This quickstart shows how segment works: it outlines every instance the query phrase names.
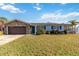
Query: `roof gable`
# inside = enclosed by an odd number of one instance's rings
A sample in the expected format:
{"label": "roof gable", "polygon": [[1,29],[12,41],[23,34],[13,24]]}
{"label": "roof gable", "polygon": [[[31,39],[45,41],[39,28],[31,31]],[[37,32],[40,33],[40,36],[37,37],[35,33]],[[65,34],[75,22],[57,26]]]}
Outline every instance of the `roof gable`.
{"label": "roof gable", "polygon": [[4,25],[13,26],[22,26],[31,25],[29,24],[19,20],[15,20],[11,21]]}

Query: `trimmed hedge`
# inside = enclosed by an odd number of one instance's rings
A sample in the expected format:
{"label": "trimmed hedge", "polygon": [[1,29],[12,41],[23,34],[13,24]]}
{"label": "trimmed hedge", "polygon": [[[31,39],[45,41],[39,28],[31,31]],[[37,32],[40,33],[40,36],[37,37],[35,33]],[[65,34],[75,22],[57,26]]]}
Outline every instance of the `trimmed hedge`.
{"label": "trimmed hedge", "polygon": [[62,31],[54,30],[50,31],[46,31],[43,29],[39,29],[36,33],[36,35],[47,34],[67,34],[67,30]]}
{"label": "trimmed hedge", "polygon": [[50,34],[66,34],[68,32],[64,31],[52,30],[54,31],[50,31]]}

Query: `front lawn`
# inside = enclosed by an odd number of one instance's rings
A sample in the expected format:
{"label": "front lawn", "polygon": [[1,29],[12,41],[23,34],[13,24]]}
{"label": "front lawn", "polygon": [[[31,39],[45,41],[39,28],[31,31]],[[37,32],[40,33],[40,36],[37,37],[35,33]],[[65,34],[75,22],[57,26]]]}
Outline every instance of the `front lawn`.
{"label": "front lawn", "polygon": [[36,56],[48,56],[46,55],[50,56],[54,56],[52,55],[56,56],[57,55],[58,56],[63,55],[61,56],[65,55],[68,56],[73,55],[71,56],[78,55],[79,57],[79,35],[77,34],[69,34],[65,35],[36,35],[38,36],[32,35],[27,35],[14,41],[9,43],[2,46],[0,46],[0,55],[5,55],[3,56],[8,55],[12,55],[10,56],[15,55],[16,57],[16,55],[20,56],[18,55],[25,56],[33,56],[31,55]]}

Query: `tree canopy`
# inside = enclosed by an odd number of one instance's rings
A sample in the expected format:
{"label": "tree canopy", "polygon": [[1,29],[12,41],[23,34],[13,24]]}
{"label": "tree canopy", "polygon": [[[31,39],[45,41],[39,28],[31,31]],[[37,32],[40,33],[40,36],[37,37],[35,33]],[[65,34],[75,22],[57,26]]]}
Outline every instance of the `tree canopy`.
{"label": "tree canopy", "polygon": [[8,21],[6,17],[0,17],[0,21],[4,23],[6,23]]}
{"label": "tree canopy", "polygon": [[72,26],[77,24],[77,21],[76,20],[73,20],[69,21]]}

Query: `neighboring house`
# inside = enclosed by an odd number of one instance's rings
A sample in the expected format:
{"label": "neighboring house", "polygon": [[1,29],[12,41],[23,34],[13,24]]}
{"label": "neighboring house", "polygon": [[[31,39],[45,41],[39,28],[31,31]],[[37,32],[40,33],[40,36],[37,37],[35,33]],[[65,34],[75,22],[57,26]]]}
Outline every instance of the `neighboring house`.
{"label": "neighboring house", "polygon": [[79,34],[79,24],[77,24],[74,29],[75,29],[75,32]]}
{"label": "neighboring house", "polygon": [[66,24],[62,23],[63,24],[55,23],[28,23],[18,20],[14,20],[10,22],[9,21],[6,25],[5,23],[4,30],[4,34],[8,35],[9,34],[36,34],[36,32],[40,29],[44,29],[46,31],[50,31],[55,30],[62,31],[67,30],[68,33],[73,32],[71,31],[72,29],[70,24]]}

